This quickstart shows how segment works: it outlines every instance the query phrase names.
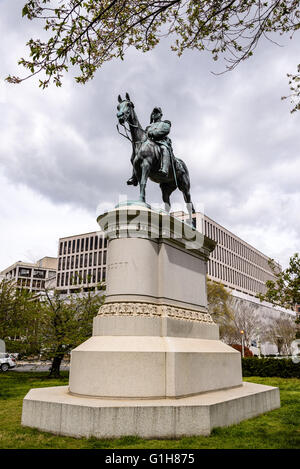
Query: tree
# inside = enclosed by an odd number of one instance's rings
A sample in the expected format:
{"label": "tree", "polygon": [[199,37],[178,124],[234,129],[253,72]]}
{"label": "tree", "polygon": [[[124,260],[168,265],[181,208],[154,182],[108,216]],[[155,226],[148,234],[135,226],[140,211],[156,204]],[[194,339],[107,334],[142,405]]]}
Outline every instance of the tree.
{"label": "tree", "polygon": [[207,280],[207,293],[208,307],[208,311],[212,317],[215,322],[220,323],[225,319],[231,319],[232,317],[230,306],[231,299],[232,297],[230,293],[224,286],[224,285],[218,282]]}
{"label": "tree", "polygon": [[218,0],[209,0],[202,2],[194,0],[63,0],[27,0],[21,13],[30,20],[36,19],[41,21],[45,30],[49,35],[48,40],[32,39],[28,41],[30,56],[29,60],[21,58],[20,63],[31,73],[25,78],[9,76],[8,81],[18,83],[29,77],[43,72],[45,76],[40,82],[40,86],[47,87],[52,80],[57,86],[61,86],[63,73],[67,71],[70,64],[80,68],[80,73],[75,79],[82,84],[92,78],[96,70],[114,57],[124,58],[125,51],[130,46],[145,52],[154,48],[162,37],[174,36],[173,50],[180,56],[186,49],[206,50],[211,52],[214,60],[218,59],[220,55],[224,56],[227,70],[232,70],[242,61],[250,57],[262,36],[271,39],[272,33],[287,34],[291,37],[299,28],[299,0],[245,0],[237,2],[233,0],[222,1]]}
{"label": "tree", "polygon": [[268,280],[266,283],[266,293],[262,294],[258,294],[258,298],[262,301],[266,301],[279,306],[289,309],[294,309],[297,304],[300,304],[300,261],[299,254],[295,253],[289,260],[289,267],[284,270],[280,271],[276,265],[273,259],[269,260],[269,264],[275,277],[275,280]]}
{"label": "tree", "polygon": [[289,84],[291,92],[289,96],[283,96],[282,99],[292,98],[291,99],[291,103],[292,103],[294,107],[292,108],[291,113],[293,113],[299,110],[300,110],[300,64],[298,64],[297,69],[297,73],[295,74],[290,74],[292,73],[287,74],[287,75],[289,79]]}
{"label": "tree", "polygon": [[258,306],[254,303],[250,303],[238,298],[232,298],[231,306],[232,314],[232,318],[223,323],[220,332],[221,338],[228,344],[242,344],[242,334],[244,339],[244,343],[247,347],[251,347],[251,340],[262,332],[262,324],[260,316],[258,312]]}
{"label": "tree", "polygon": [[40,344],[38,335],[39,321],[40,317],[38,304],[36,296],[27,289],[16,288],[16,283],[12,280],[3,279],[0,283],[0,320],[1,328],[0,332],[2,340],[6,342],[7,349],[12,352],[17,352],[21,354],[26,354],[35,353],[39,350]]}
{"label": "tree", "polygon": [[45,291],[44,301],[41,302],[41,310],[42,319],[40,331],[42,339],[42,348],[41,352],[44,357],[52,360],[52,364],[50,370],[50,377],[59,377],[61,363],[65,354],[69,353],[71,350],[90,337],[92,333],[92,324],[94,316],[98,313],[99,308],[103,304],[104,296],[99,294],[92,295],[90,291],[85,295],[78,293],[65,297],[56,292],[52,295],[47,291]]}
{"label": "tree", "polygon": [[288,355],[290,352],[290,348],[291,344],[295,338],[296,330],[296,326],[295,322],[290,318],[286,317],[282,317],[274,320],[263,334],[264,341],[265,340],[276,345],[278,349],[278,353],[280,354],[282,353]]}
{"label": "tree", "polygon": [[[267,301],[275,305],[294,310],[297,304],[300,304],[300,262],[299,253],[295,253],[289,260],[289,266],[285,270],[279,271],[273,259],[269,260],[269,264],[275,277],[274,281],[270,280],[266,282],[266,293],[257,295],[261,301]],[[294,322],[298,325],[298,329],[296,332],[296,338],[300,338],[299,323],[300,325],[300,316]]]}

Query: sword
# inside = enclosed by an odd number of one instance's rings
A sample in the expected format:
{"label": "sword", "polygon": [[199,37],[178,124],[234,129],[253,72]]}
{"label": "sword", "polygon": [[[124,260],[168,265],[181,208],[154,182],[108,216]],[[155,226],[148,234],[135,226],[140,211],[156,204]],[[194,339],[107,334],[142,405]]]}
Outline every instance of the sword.
{"label": "sword", "polygon": [[177,189],[178,187],[178,186],[176,174],[174,163],[174,160],[175,156],[174,156],[172,147],[170,148],[171,152],[170,150],[171,161],[173,172],[175,182]]}

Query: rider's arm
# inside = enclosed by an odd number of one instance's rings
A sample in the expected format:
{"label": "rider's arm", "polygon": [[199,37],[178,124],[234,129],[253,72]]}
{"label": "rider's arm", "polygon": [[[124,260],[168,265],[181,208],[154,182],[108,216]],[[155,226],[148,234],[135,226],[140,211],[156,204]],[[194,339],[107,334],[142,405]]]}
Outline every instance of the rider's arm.
{"label": "rider's arm", "polygon": [[169,121],[161,121],[157,127],[148,131],[150,137],[154,138],[155,140],[159,140],[165,137],[169,134],[171,127],[171,122]]}

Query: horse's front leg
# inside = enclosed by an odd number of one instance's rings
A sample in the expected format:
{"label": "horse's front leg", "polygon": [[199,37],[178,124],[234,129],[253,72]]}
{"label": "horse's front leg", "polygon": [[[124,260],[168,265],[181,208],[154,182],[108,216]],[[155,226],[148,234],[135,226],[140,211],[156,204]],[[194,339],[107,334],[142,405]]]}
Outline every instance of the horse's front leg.
{"label": "horse's front leg", "polygon": [[141,175],[139,183],[140,187],[140,195],[139,200],[143,202],[146,202],[146,186],[150,171],[150,166],[149,162],[145,159],[142,164],[141,171]]}

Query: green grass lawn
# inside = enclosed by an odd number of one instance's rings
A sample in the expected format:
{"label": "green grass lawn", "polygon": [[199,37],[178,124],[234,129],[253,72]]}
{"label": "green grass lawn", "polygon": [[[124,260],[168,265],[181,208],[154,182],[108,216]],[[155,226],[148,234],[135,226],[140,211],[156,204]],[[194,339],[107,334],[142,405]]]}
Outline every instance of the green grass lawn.
{"label": "green grass lawn", "polygon": [[69,437],[58,436],[21,426],[22,399],[31,388],[65,385],[68,381],[68,374],[64,372],[61,380],[46,379],[47,373],[23,372],[12,372],[0,373],[0,448],[31,449],[37,448],[94,449],[102,448],[113,449],[139,449],[143,448],[156,449],[166,449],[170,448],[185,449],[221,449],[225,448],[230,449],[283,449],[300,448],[300,379],[265,378],[253,377],[244,379],[251,382],[279,387],[281,396],[281,408],[229,427],[215,429],[209,437],[189,437],[178,440],[146,440],[136,437],[125,437],[120,439],[98,440],[94,438],[86,439],[77,439]]}

